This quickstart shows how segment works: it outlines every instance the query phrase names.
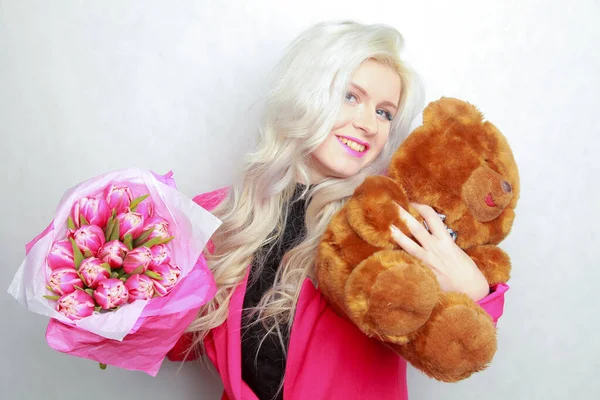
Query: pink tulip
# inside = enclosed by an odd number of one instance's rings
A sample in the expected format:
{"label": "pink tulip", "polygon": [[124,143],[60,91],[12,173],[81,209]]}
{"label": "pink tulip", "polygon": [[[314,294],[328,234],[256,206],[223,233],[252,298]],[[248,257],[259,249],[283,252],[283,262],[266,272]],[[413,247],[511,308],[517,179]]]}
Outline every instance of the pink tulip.
{"label": "pink tulip", "polygon": [[158,266],[162,264],[169,263],[171,260],[171,254],[169,248],[164,244],[159,245],[155,245],[151,247],[152,260],[149,266]]}
{"label": "pink tulip", "polygon": [[102,280],[94,292],[94,298],[99,306],[106,310],[125,304],[128,299],[128,291],[124,283],[120,279],[112,278],[108,279]]}
{"label": "pink tulip", "polygon": [[122,240],[126,234],[130,234],[134,240],[135,239],[140,236],[144,227],[144,220],[142,215],[138,213],[129,212],[127,213],[123,213],[116,215],[119,222],[119,236]]}
{"label": "pink tulip", "polygon": [[47,256],[47,263],[51,270],[55,270],[59,268],[69,268],[73,269],[75,268],[73,252],[73,248],[71,243],[68,239],[65,239],[54,242],[50,251]]}
{"label": "pink tulip", "polygon": [[80,215],[83,215],[89,224],[98,226],[104,228],[111,214],[111,210],[107,202],[103,199],[99,199],[88,197],[82,198],[74,204],[71,212],[71,216],[76,227],[77,228],[81,227]]}
{"label": "pink tulip", "polygon": [[161,239],[165,239],[169,237],[168,225],[169,226],[168,222],[157,216],[155,216],[147,220],[143,229],[145,231],[154,228],[147,239],[150,240],[157,237]]}
{"label": "pink tulip", "polygon": [[69,318],[73,320],[76,320],[90,316],[94,311],[95,304],[93,298],[83,290],[75,290],[74,292],[64,295],[58,299],[57,311]]}
{"label": "pink tulip", "polygon": [[59,268],[52,271],[49,278],[48,282],[48,286],[52,289],[53,292],[59,295],[63,295],[71,293],[77,289],[73,286],[83,287],[82,281],[79,277],[76,270],[73,268]]}
{"label": "pink tulip", "polygon": [[102,262],[100,259],[93,257],[84,260],[80,265],[79,272],[86,286],[90,288],[95,289],[101,281],[110,278],[110,273],[102,266]]}
{"label": "pink tulip", "polygon": [[146,247],[142,246],[132,250],[126,255],[123,263],[123,267],[124,271],[128,274],[141,274],[145,272],[150,264],[152,260],[152,254],[150,249]]}
{"label": "pink tulip", "polygon": [[104,262],[110,264],[111,268],[120,268],[129,249],[121,242],[117,240],[113,240],[104,244],[98,251],[97,256],[100,259]]}
{"label": "pink tulip", "polygon": [[105,198],[110,208],[116,210],[117,213],[124,213],[128,212],[129,207],[133,198],[133,196],[130,188],[126,186],[120,186],[112,185],[107,187],[105,191]]}
{"label": "pink tulip", "polygon": [[152,279],[145,275],[135,274],[129,277],[125,282],[125,287],[127,288],[129,295],[129,302],[132,302],[136,300],[147,300],[152,298],[154,294],[154,287]]}
{"label": "pink tulip", "polygon": [[100,247],[102,247],[105,243],[105,235],[103,230],[99,227],[95,225],[86,225],[78,229],[74,234],[74,239],[79,249],[83,252],[88,251],[94,256],[96,255]]}
{"label": "pink tulip", "polygon": [[154,206],[150,199],[145,199],[145,200],[138,204],[136,208],[135,212],[141,214],[143,217],[145,221],[151,218],[154,214]]}
{"label": "pink tulip", "polygon": [[181,271],[179,267],[170,263],[162,264],[158,266],[149,268],[149,270],[156,274],[160,275],[160,278],[153,278],[154,282],[155,292],[162,296],[163,296],[170,292],[177,282],[181,273]]}

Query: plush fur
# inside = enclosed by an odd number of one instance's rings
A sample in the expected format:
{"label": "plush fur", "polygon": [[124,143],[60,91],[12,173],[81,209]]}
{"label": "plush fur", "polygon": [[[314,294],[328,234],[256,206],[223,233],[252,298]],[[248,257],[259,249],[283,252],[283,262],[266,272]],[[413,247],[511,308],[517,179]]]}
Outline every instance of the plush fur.
{"label": "plush fur", "polygon": [[508,280],[510,275],[510,259],[497,245],[511,230],[520,189],[518,171],[512,152],[504,136],[473,106],[459,99],[443,98],[429,104],[423,114],[423,125],[416,129],[397,150],[389,166],[388,176],[368,177],[331,222],[320,243],[316,266],[317,281],[322,292],[336,311],[352,321],[367,335],[383,341],[414,366],[435,379],[450,382],[461,380],[487,367],[496,350],[495,327],[489,315],[467,296],[461,293],[443,292],[430,268],[401,249],[391,237],[390,225],[395,225],[411,237],[409,230],[400,218],[397,205],[401,205],[419,220],[424,221],[408,202],[428,204],[446,217],[444,223],[458,234],[456,242],[476,263],[491,286]]}

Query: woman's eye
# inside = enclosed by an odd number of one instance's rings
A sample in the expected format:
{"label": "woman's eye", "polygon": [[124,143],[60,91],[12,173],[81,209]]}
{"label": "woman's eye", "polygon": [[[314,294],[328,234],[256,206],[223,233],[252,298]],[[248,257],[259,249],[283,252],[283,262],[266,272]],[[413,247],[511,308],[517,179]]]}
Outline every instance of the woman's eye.
{"label": "woman's eye", "polygon": [[378,115],[384,116],[388,121],[392,121],[393,117],[391,113],[389,111],[382,109],[378,110],[377,111]]}
{"label": "woman's eye", "polygon": [[345,100],[349,102],[357,102],[358,100],[356,96],[353,93],[349,92],[348,92],[345,97]]}

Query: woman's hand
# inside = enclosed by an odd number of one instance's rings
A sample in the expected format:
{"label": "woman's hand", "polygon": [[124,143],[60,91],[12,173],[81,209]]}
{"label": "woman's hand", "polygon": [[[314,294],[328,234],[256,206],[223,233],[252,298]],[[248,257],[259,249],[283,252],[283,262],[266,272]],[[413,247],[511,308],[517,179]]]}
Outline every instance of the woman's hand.
{"label": "woman's hand", "polygon": [[411,203],[412,207],[423,217],[429,228],[430,232],[408,212],[398,205],[400,216],[418,243],[415,242],[392,224],[392,236],[399,246],[431,268],[437,278],[442,290],[446,292],[451,291],[461,292],[466,294],[475,301],[479,301],[489,293],[489,286],[484,276],[470,257],[459,247],[455,244],[441,219],[431,207],[421,204]]}

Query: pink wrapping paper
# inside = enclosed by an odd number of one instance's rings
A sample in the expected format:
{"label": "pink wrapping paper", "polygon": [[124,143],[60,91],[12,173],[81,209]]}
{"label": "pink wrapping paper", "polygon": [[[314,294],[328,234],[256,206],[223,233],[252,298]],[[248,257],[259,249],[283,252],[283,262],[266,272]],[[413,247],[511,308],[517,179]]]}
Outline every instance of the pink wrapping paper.
{"label": "pink wrapping paper", "polygon": [[129,370],[141,370],[155,377],[166,354],[174,345],[196,316],[198,308],[187,309],[186,305],[194,298],[194,302],[199,307],[214,296],[216,287],[202,255],[190,274],[177,284],[169,296],[152,300],[145,308],[130,334],[121,341],[106,338],[51,319],[47,327],[46,338],[50,347],[61,352]]}

